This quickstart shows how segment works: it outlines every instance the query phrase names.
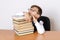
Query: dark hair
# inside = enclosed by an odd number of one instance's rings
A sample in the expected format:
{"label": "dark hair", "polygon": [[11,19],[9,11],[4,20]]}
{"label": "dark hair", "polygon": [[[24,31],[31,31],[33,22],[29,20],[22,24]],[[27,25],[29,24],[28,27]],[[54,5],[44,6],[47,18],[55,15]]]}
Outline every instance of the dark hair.
{"label": "dark hair", "polygon": [[31,8],[35,7],[38,8],[38,14],[41,15],[42,15],[42,10],[39,6],[35,5],[32,5]]}

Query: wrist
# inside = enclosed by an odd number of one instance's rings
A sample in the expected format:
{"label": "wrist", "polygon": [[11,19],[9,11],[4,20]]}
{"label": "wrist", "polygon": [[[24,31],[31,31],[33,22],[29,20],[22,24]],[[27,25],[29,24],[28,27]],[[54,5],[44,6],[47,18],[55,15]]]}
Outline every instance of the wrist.
{"label": "wrist", "polygon": [[35,20],[34,23],[37,23],[37,20]]}

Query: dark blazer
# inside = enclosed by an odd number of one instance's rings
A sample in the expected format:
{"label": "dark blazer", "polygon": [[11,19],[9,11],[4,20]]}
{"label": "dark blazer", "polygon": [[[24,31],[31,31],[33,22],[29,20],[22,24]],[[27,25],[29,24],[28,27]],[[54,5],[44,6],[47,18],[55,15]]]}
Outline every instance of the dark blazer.
{"label": "dark blazer", "polygon": [[[46,31],[50,31],[50,22],[49,18],[45,16],[42,16],[37,19],[38,22],[43,21],[45,23],[43,25]],[[33,21],[32,20],[32,24],[34,27],[34,32],[37,31],[36,27]]]}

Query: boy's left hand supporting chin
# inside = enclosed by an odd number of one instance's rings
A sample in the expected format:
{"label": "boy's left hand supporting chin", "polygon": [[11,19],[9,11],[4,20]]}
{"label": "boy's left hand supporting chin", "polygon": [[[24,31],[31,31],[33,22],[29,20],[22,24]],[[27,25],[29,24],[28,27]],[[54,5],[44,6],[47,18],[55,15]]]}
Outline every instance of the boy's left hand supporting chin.
{"label": "boy's left hand supporting chin", "polygon": [[37,20],[33,15],[33,20],[35,24],[37,21]]}

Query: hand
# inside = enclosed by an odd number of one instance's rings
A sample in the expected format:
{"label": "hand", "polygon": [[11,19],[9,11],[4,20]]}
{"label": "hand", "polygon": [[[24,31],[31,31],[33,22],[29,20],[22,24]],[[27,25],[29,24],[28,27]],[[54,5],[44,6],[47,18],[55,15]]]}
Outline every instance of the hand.
{"label": "hand", "polygon": [[24,12],[25,20],[29,22],[31,22],[31,18],[28,12]]}
{"label": "hand", "polygon": [[35,24],[37,21],[37,20],[33,15],[33,20]]}

